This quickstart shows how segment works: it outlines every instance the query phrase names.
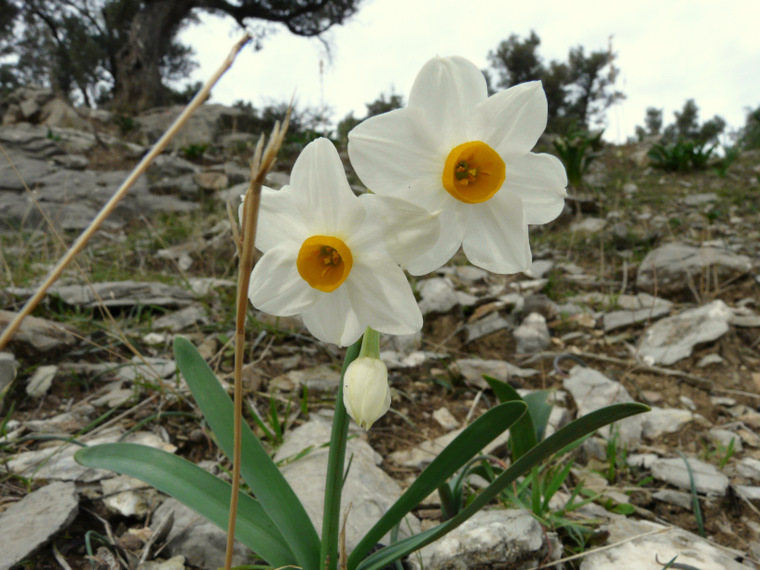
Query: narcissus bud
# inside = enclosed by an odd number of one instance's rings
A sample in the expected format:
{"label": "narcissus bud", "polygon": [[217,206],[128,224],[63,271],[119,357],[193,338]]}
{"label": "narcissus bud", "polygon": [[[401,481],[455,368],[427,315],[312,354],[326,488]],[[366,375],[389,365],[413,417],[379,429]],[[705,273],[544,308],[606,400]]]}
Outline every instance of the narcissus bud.
{"label": "narcissus bud", "polygon": [[386,365],[378,358],[361,356],[350,364],[345,373],[343,381],[343,396],[344,404],[348,413],[362,429],[368,430],[376,420],[383,416],[390,409],[391,398]]}

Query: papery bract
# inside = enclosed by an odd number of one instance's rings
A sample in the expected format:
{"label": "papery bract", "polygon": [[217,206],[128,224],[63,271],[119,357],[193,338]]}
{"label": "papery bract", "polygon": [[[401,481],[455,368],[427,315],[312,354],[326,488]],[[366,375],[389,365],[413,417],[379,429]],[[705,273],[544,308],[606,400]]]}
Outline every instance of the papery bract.
{"label": "papery bract", "polygon": [[350,132],[348,150],[353,167],[366,186],[376,194],[406,199],[432,212],[439,211],[442,230],[436,243],[423,254],[409,261],[406,268],[416,276],[430,272],[445,264],[461,246],[471,263],[497,273],[512,273],[526,270],[532,264],[527,224],[544,224],[557,217],[563,208],[567,179],[564,167],[555,156],[530,152],[547,124],[547,100],[540,82],[523,83],[489,97],[484,77],[474,64],[460,57],[437,58],[425,64],[414,82],[407,107],[369,118]]}
{"label": "papery bract", "polygon": [[387,368],[383,361],[377,358],[367,357],[362,356],[353,361],[347,369],[343,379],[343,400],[347,411],[357,424],[368,431],[373,423],[387,412],[390,408],[391,398],[388,380]]}
{"label": "papery bract", "polygon": [[290,184],[278,191],[263,187],[256,240],[256,247],[265,253],[253,269],[248,296],[256,308],[277,316],[301,315],[309,331],[320,340],[345,346],[357,340],[368,326],[386,334],[409,334],[421,329],[422,317],[406,277],[401,269],[391,256],[395,250],[392,237],[398,228],[422,219],[419,244],[409,243],[405,254],[419,255],[428,244],[437,239],[438,221],[413,203],[401,209],[389,225],[389,206],[376,196],[356,197],[347,182],[343,165],[335,148],[328,139],[319,139],[307,145],[293,167]]}

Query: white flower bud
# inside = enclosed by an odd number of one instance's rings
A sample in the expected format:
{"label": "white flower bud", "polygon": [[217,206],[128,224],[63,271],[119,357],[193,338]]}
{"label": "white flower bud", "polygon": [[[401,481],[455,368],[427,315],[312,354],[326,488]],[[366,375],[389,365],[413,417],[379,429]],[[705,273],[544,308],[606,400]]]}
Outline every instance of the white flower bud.
{"label": "white flower bud", "polygon": [[348,413],[362,429],[368,430],[374,422],[386,413],[390,407],[391,398],[386,366],[382,360],[370,357],[359,357],[350,364],[344,376],[343,397],[344,404]]}

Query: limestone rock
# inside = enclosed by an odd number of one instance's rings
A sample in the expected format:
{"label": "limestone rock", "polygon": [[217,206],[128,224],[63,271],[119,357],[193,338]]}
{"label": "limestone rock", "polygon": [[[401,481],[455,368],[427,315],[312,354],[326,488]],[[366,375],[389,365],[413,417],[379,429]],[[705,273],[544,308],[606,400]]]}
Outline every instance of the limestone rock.
{"label": "limestone rock", "polygon": [[[687,458],[693,474],[695,487],[698,493],[721,496],[725,495],[729,483],[728,478],[713,465],[692,457]],[[690,490],[691,486],[688,469],[682,458],[666,458],[655,460],[651,466],[652,475],[657,479],[664,481],[682,489]]]}
{"label": "limestone rock", "polygon": [[637,295],[620,295],[618,302],[622,309],[608,312],[603,315],[603,327],[606,332],[619,328],[636,324],[642,322],[656,319],[668,314],[672,307],[672,303],[666,300],[651,296],[645,293],[641,293]]}
{"label": "limestone rock", "polygon": [[527,511],[494,509],[477,513],[460,526],[437,541],[421,549],[418,556],[413,555],[407,560],[414,570],[466,570],[472,568],[526,568],[540,565],[547,561],[547,554],[551,551],[553,555],[550,560],[556,560],[562,555],[556,535],[550,534],[551,546],[544,542],[545,535],[540,524]]}
{"label": "limestone rock", "polygon": [[[563,384],[565,388],[572,396],[576,403],[579,417],[612,404],[632,402],[633,400],[625,388],[619,383],[609,379],[599,372],[588,367],[576,366],[570,370],[569,377],[565,379]],[[617,422],[621,441],[630,444],[639,443],[643,430],[643,424],[646,419],[645,415],[636,415]],[[610,425],[599,430],[604,437],[609,437]]]}
{"label": "limestone rock", "polygon": [[699,536],[676,527],[669,527],[646,521],[638,521],[621,517],[611,520],[606,530],[610,533],[608,541],[611,544],[621,543],[615,546],[588,554],[581,563],[580,570],[647,570],[663,567],[674,558],[676,563],[704,570],[747,570],[747,567],[735,561],[732,556]]}
{"label": "limestone rock", "polygon": [[517,353],[532,353],[539,352],[547,348],[551,341],[551,337],[547,325],[545,317],[539,313],[534,313],[529,314],[520,325],[513,333],[517,343]]}
{"label": "limestone rock", "polygon": [[79,503],[75,483],[54,482],[34,491],[18,502],[9,506],[0,516],[0,535],[3,545],[0,549],[0,570],[8,570],[42,546],[56,534],[67,527],[77,515]]}
{"label": "limestone rock", "polygon": [[645,332],[639,348],[639,356],[643,359],[651,359],[652,363],[670,365],[691,355],[693,349],[697,344],[714,341],[729,330],[729,320],[733,313],[722,300],[716,300],[708,304],[698,308],[685,311],[681,314],[663,319],[649,327]]}
{"label": "limestone rock", "polygon": [[[716,277],[721,281],[747,273],[751,268],[751,260],[746,256],[737,254],[730,251],[713,247],[696,248],[676,241],[662,246],[649,252],[638,268],[636,284],[639,289],[650,292],[656,290],[661,294],[670,294],[688,292],[691,283],[699,291],[700,287],[717,285],[712,281]],[[710,281],[705,281],[709,277]]]}
{"label": "limestone rock", "polygon": [[460,304],[453,283],[447,278],[436,277],[436,278],[427,279],[419,283],[419,290],[421,298],[419,305],[421,311],[423,315],[427,315],[431,313],[445,313]]}

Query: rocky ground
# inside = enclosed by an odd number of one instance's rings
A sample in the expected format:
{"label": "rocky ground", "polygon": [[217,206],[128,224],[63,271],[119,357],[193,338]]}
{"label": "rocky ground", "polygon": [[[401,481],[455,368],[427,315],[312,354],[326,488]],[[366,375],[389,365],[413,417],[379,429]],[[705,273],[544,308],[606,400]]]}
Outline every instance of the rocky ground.
{"label": "rocky ground", "polygon": [[[347,530],[349,548],[446,442],[496,401],[482,375],[503,379],[522,391],[551,390],[554,405],[548,431],[609,403],[634,400],[649,404],[653,410],[596,435],[546,468],[574,464],[547,509],[531,514],[513,493],[407,563],[414,568],[543,568],[571,556],[553,567],[660,569],[677,557],[672,568],[735,569],[760,566],[760,152],[745,152],[723,178],[712,171],[669,175],[646,165],[646,146],[607,146],[557,222],[531,231],[535,263],[526,274],[498,277],[471,266],[459,255],[441,271],[412,281],[426,320],[421,335],[384,339],[384,357],[391,372],[393,407],[368,433],[349,441],[354,458],[346,492],[354,506]],[[224,536],[212,526],[136,480],[81,467],[71,458],[78,446],[118,440],[136,441],[177,453],[224,477],[230,462],[218,450],[175,367],[170,347],[176,334],[189,337],[226,383],[231,380],[235,259],[226,201],[235,202],[245,185],[253,135],[235,130],[235,111],[210,105],[145,175],[0,356],[0,568],[214,568],[221,565]],[[165,108],[135,119],[124,133],[124,118],[72,111],[33,90],[6,107],[0,134],[0,328],[8,322],[49,268],[110,195],[178,110]],[[296,319],[275,319],[252,310],[245,377],[249,424],[258,413],[266,430],[255,427],[314,517],[318,517],[325,454],[317,450],[293,462],[303,449],[326,441],[343,352],[315,341]],[[430,528],[441,519],[440,504],[435,494],[416,510],[408,531]],[[507,458],[504,440],[485,452],[501,461]],[[287,181],[287,161],[269,182],[277,187]],[[241,547],[237,564],[256,560]],[[471,493],[483,482],[473,477]]]}

